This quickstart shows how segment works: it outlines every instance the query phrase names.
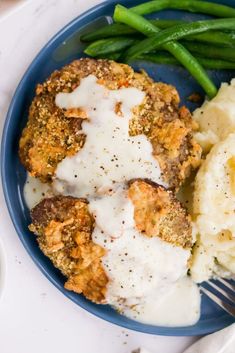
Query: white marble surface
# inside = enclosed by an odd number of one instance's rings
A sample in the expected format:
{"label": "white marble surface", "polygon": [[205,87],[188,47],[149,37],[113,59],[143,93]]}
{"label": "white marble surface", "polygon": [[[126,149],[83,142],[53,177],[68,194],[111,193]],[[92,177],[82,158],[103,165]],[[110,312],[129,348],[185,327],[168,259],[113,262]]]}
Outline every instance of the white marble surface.
{"label": "white marble surface", "polygon": [[16,11],[28,1],[30,0],[0,0],[0,15],[1,17],[9,15],[14,11]]}
{"label": "white marble surface", "polygon": [[[61,353],[66,351],[88,353],[100,352],[105,353],[126,353],[135,348],[143,346],[154,353],[180,353],[196,338],[176,337],[164,337],[147,335],[129,331],[107,323],[89,314],[64,297],[41,273],[33,263],[18,239],[7,212],[3,197],[0,190],[0,234],[2,246],[6,256],[6,273],[4,287],[0,302],[0,353],[39,353],[44,352]],[[90,7],[100,2],[100,0],[28,0],[27,3],[0,19],[0,130],[1,132],[7,110],[17,84],[28,66],[36,54],[52,35],[69,21]]]}

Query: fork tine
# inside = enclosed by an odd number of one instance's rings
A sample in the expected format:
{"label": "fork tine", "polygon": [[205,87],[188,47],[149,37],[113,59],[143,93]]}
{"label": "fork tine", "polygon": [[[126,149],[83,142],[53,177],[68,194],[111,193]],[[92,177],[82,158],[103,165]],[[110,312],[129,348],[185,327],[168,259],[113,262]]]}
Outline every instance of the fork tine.
{"label": "fork tine", "polygon": [[208,280],[207,283],[212,287],[218,291],[220,293],[226,298],[229,300],[231,300],[234,304],[235,302],[235,296],[230,293],[217,285],[214,283]]}
{"label": "fork tine", "polygon": [[230,290],[235,291],[235,285],[234,285],[226,280],[225,280],[221,278],[217,278],[219,279],[215,279],[220,282],[225,286],[230,289]]}
{"label": "fork tine", "polygon": [[200,287],[201,291],[206,295],[213,301],[223,309],[227,312],[234,317],[235,317],[235,308],[225,302],[211,292],[205,288],[201,286]]}

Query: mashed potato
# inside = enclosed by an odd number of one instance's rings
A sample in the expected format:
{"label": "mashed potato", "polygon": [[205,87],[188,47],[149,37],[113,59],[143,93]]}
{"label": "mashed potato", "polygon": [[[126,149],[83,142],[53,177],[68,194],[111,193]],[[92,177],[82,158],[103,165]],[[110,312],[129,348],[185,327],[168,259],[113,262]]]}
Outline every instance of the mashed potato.
{"label": "mashed potato", "polygon": [[206,101],[200,108],[196,109],[193,115],[194,119],[198,122],[199,126],[199,131],[195,135],[196,140],[203,148],[204,152],[208,152],[213,145],[222,140],[225,139],[228,134],[235,131],[235,79],[233,79],[230,85],[227,83],[223,83],[218,93],[215,98],[210,101]]}
{"label": "mashed potato", "polygon": [[195,186],[193,206],[197,239],[193,254],[191,272],[193,279],[197,282],[201,282],[215,275],[226,277],[235,274],[235,78],[230,85],[222,84],[218,94],[211,102],[206,102],[201,108],[196,111],[194,115],[200,126],[200,133],[197,133],[198,140],[202,145],[205,151],[210,151],[201,166],[195,180]]}

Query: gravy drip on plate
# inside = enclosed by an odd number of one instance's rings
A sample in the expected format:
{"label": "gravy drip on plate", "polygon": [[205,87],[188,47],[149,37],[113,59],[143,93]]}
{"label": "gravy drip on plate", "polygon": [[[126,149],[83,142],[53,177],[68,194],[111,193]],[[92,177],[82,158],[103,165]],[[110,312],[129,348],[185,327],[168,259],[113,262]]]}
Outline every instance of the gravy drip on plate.
{"label": "gravy drip on plate", "polygon": [[200,295],[197,286],[186,276],[187,270],[187,261],[190,255],[190,251],[163,241],[157,237],[147,237],[135,229],[134,214],[134,208],[132,202],[125,196],[125,190],[121,189],[116,191],[111,195],[107,195],[90,203],[90,209],[96,220],[96,226],[93,232],[93,241],[100,245],[107,250],[106,256],[103,257],[102,262],[110,281],[106,298],[107,302],[115,307],[122,313],[131,318],[145,323],[169,326],[193,325],[199,318],[200,312]]}
{"label": "gravy drip on plate", "polygon": [[[186,305],[182,302],[184,309],[189,315],[182,323],[181,314],[170,316],[167,322],[162,314],[158,312],[160,293],[165,296],[171,286],[187,274],[187,262],[190,256],[190,251],[163,241],[157,237],[150,238],[142,234],[135,228],[134,213],[134,207],[127,195],[127,182],[134,178],[147,178],[159,184],[164,185],[158,163],[152,154],[152,147],[146,136],[142,135],[131,137],[129,133],[129,122],[132,116],[132,109],[142,103],[145,97],[144,92],[135,88],[124,88],[116,90],[110,90],[99,84],[95,76],[91,75],[81,80],[79,85],[72,93],[59,93],[56,97],[57,106],[64,109],[82,109],[88,117],[82,124],[82,131],[86,136],[86,141],[82,149],[75,156],[67,157],[58,165],[53,186],[56,192],[77,197],[86,197],[89,201],[89,208],[96,221],[96,225],[92,235],[93,241],[107,250],[106,255],[101,259],[109,279],[106,301],[130,317],[149,323],[168,324],[174,326],[181,324],[192,324],[197,321],[199,315],[195,313],[195,306],[190,301],[186,301]],[[150,311],[149,303],[157,308]],[[115,111],[118,104],[119,114]],[[194,303],[198,301],[195,294]]]}
{"label": "gravy drip on plate", "polygon": [[30,176],[28,172],[26,181],[24,185],[24,191],[23,189],[24,195],[24,199],[28,208],[31,209],[39,203],[43,198],[53,196],[53,194],[50,185],[43,183],[38,179],[34,177]]}
{"label": "gravy drip on plate", "polygon": [[149,292],[147,296],[143,297],[135,307],[134,309],[127,306],[124,308],[123,312],[126,316],[138,321],[148,324],[163,326],[189,326],[194,324],[200,319],[200,300],[201,302],[200,294],[198,287],[188,276],[185,276],[175,282],[170,284],[168,283],[156,290],[156,288]]}

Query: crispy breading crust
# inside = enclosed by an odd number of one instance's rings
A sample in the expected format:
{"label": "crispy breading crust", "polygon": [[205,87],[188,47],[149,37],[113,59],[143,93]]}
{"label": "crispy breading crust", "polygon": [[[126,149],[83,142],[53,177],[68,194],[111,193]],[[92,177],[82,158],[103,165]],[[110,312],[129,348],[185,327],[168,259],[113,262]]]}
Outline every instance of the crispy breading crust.
{"label": "crispy breading crust", "polygon": [[161,186],[147,180],[136,179],[138,180],[131,181],[128,194],[134,205],[134,217],[137,229],[148,237],[155,237],[157,236],[163,240],[177,246],[180,246],[184,248],[192,248],[192,229],[190,219],[190,217],[171,191],[165,189]]}
{"label": "crispy breading crust", "polygon": [[97,76],[97,81],[110,89],[117,89],[123,87],[135,87],[144,91],[146,95],[144,102],[133,110],[133,118],[130,123],[130,136],[145,133],[153,145],[153,153],[162,168],[163,177],[172,188],[177,188],[189,174],[191,169],[197,167],[199,163],[201,152],[199,145],[194,141],[192,133],[195,128],[190,113],[185,107],[179,108],[179,97],[175,87],[161,83],[155,83],[144,73],[135,73],[130,66],[105,60],[81,59],[75,61],[52,74],[44,83],[37,86],[36,95],[29,110],[29,119],[21,137],[19,150],[20,158],[25,167],[33,176],[38,177],[44,182],[51,181],[58,163],[67,156],[73,155],[83,147],[86,138],[81,132],[81,123],[85,116],[83,110],[75,109],[66,111],[59,108],[55,105],[55,95],[60,92],[70,92],[78,86],[81,79],[91,74]]}
{"label": "crispy breading crust", "polygon": [[94,224],[94,220],[88,209],[88,204],[85,200],[62,196],[56,196],[52,198],[45,199],[32,209],[31,213],[32,223],[29,227],[31,231],[37,234],[37,239],[40,247],[44,254],[50,258],[55,266],[61,270],[64,275],[68,278],[65,284],[65,288],[72,290],[78,293],[82,293],[89,299],[97,303],[102,303],[105,299],[106,287],[108,279],[101,263],[101,258],[105,253],[104,249],[92,241],[91,236]]}
{"label": "crispy breading crust", "polygon": [[[109,280],[101,263],[101,259],[105,254],[105,249],[96,244],[92,240],[92,233],[94,226],[94,220],[92,216],[89,212],[87,200],[79,199],[67,196],[55,196],[55,197],[44,199],[36,206],[31,211],[32,224],[29,226],[30,230],[36,234],[39,245],[44,254],[49,257],[55,266],[60,269],[67,278],[65,286],[68,290],[72,290],[78,293],[82,293],[89,299],[97,303],[105,303],[105,298],[108,282]],[[192,231],[190,223],[190,219],[186,212],[175,198],[171,191],[163,189],[163,187],[145,180],[138,179],[130,182],[128,194],[134,206],[134,216],[137,229],[145,235],[149,237],[158,237],[165,241],[177,246],[189,249],[192,245]]]}

